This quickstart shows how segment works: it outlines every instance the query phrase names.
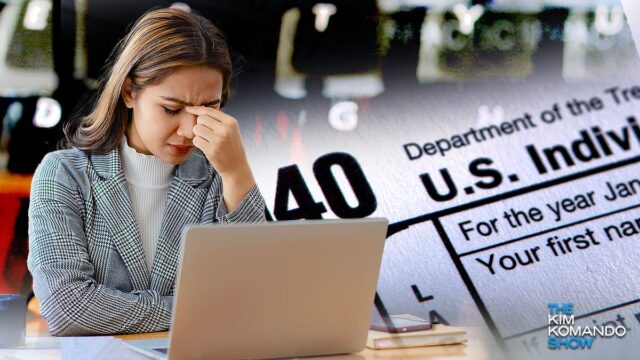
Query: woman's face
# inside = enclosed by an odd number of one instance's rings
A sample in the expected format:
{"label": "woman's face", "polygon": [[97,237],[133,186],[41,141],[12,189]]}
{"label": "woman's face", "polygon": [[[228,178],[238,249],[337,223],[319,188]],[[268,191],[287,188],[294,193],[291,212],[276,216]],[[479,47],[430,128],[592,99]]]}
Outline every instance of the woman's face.
{"label": "woman's face", "polygon": [[131,125],[127,131],[128,144],[140,153],[156,156],[167,163],[178,164],[186,160],[194,148],[192,141],[194,137],[193,129],[196,123],[196,116],[185,111],[184,106],[208,106],[219,110],[223,86],[223,77],[221,72],[210,67],[191,66],[181,68],[167,76],[162,82],[145,88],[139,92],[131,91],[128,80],[125,84],[122,95],[126,106],[132,109],[133,117]]}

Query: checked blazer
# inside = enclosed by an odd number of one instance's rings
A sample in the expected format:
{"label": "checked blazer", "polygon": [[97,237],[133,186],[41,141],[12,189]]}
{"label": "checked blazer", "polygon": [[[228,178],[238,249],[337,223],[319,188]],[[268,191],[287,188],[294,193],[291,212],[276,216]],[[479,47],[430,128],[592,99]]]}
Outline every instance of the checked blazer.
{"label": "checked blazer", "polygon": [[45,156],[33,176],[29,214],[29,245],[28,266],[34,278],[34,291],[41,304],[41,314],[47,322],[51,334],[57,336],[89,335],[146,332],[167,330],[170,324],[173,296],[178,266],[182,230],[187,224],[265,222],[265,203],[257,187],[253,187],[234,211],[228,213],[223,200],[221,179],[200,151],[196,151],[184,162],[176,167],[169,189],[156,251],[150,274],[146,264],[138,225],[131,203],[118,148],[104,155],[89,154],[74,148],[52,152]]}

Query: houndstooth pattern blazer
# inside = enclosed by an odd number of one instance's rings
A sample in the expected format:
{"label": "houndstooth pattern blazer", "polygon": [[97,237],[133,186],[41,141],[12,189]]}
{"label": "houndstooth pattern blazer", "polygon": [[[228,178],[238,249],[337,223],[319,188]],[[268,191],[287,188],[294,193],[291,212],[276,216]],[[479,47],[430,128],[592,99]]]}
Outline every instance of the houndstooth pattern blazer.
{"label": "houndstooth pattern blazer", "polygon": [[29,214],[29,246],[28,266],[34,280],[34,291],[41,304],[41,314],[48,323],[50,334],[58,336],[87,335],[163,331],[169,328],[182,231],[186,225],[200,223],[265,222],[265,203],[257,187],[252,188],[236,209],[228,214],[222,199],[221,179],[201,152],[197,151],[183,163],[177,166],[169,189],[156,251],[150,274],[146,265],[139,229],[132,207],[118,149],[104,155],[89,155],[75,148],[48,153],[37,169],[33,178]]}

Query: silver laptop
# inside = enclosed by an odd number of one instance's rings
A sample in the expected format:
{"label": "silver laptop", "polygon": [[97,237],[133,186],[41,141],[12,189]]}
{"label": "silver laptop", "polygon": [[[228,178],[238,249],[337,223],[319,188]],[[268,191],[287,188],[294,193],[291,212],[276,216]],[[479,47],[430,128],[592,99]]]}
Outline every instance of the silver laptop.
{"label": "silver laptop", "polygon": [[190,227],[183,233],[183,242],[171,330],[168,339],[127,341],[129,345],[155,358],[187,359],[196,358],[217,359],[234,359],[241,358],[258,359],[351,353],[361,351],[365,346],[387,229],[388,220],[383,218],[342,220],[282,221],[263,224],[228,225],[211,225]]}

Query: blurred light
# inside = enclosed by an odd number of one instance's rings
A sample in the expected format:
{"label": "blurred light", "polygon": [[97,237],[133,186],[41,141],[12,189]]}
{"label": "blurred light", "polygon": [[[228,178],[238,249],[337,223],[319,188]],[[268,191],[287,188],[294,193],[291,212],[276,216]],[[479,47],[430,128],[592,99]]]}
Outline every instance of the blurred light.
{"label": "blurred light", "polygon": [[280,33],[276,58],[275,80],[274,89],[281,97],[292,99],[301,99],[307,96],[307,91],[305,87],[306,80],[304,75],[295,70],[292,64],[292,60],[294,49],[294,41],[296,29],[300,16],[300,12],[298,8],[291,8],[282,17]]}
{"label": "blurred light", "polygon": [[301,165],[305,165],[305,157],[304,148],[300,126],[293,130],[290,148],[290,162]]}
{"label": "blurred light", "polygon": [[277,123],[277,127],[280,138],[282,140],[286,139],[288,137],[289,121],[285,111],[282,110],[278,112],[276,121]]}
{"label": "blurred light", "polygon": [[59,122],[61,118],[61,107],[59,103],[55,99],[43,97],[38,99],[36,106],[36,111],[33,119],[33,123],[36,127],[45,128],[50,128],[56,126]]}
{"label": "blurred light", "polygon": [[377,6],[381,13],[394,13],[400,10],[401,8],[401,1],[397,0],[377,0]]}
{"label": "blurred light", "polygon": [[491,26],[486,29],[485,35],[490,41],[493,46],[502,51],[510,51],[515,47],[517,43],[517,39],[515,38],[516,30],[515,25],[507,20],[502,19],[494,22]]}
{"label": "blurred light", "polygon": [[185,3],[181,2],[176,2],[172,4],[171,3],[170,8],[180,9],[188,13],[191,13],[191,9],[189,5]]}
{"label": "blurred light", "polygon": [[298,114],[298,127],[301,127],[305,125],[307,121],[307,111],[305,110],[300,110]]}
{"label": "blurred light", "polygon": [[593,12],[596,7],[601,5],[604,6],[615,6],[620,4],[620,0],[545,0],[545,7],[550,8],[561,8],[565,9],[570,10],[570,13],[579,12]]}
{"label": "blurred light", "polygon": [[51,10],[52,6],[51,2],[46,0],[31,0],[28,5],[23,21],[24,28],[31,30],[43,30],[46,28],[50,10]]}
{"label": "blurred light", "polygon": [[421,82],[427,82],[438,79],[442,77],[442,73],[440,69],[440,58],[439,53],[443,40],[443,35],[441,30],[443,19],[443,14],[436,11],[429,11],[425,16],[421,27],[419,57],[416,73],[417,79]]}
{"label": "blurred light", "polygon": [[8,107],[5,117],[5,123],[9,133],[10,133],[13,128],[22,117],[23,113],[23,104],[18,101],[11,103]]}
{"label": "blurred light", "polygon": [[337,10],[335,4],[321,3],[315,4],[312,9],[312,12],[316,15],[315,20],[315,26],[316,30],[320,32],[324,32],[328,26],[328,23],[331,16],[335,14]]}
{"label": "blurred light", "polygon": [[480,5],[474,5],[469,8],[462,4],[456,4],[452,9],[454,13],[458,19],[459,23],[459,31],[466,35],[470,35],[473,31],[475,23],[482,15],[484,12],[484,8]]}
{"label": "blurred light", "polygon": [[468,44],[469,40],[469,36],[458,36],[456,32],[459,32],[459,21],[457,25],[454,21],[446,21],[442,26],[442,38],[445,40],[444,43],[448,49],[455,51],[459,51],[465,48]]}
{"label": "blurred light", "polygon": [[334,129],[341,131],[350,131],[354,130],[357,126],[358,122],[358,107],[357,103],[350,101],[342,101],[333,105],[330,110],[328,115],[329,119],[329,122]]}
{"label": "blurred light", "polygon": [[595,27],[598,32],[604,35],[611,36],[618,34],[622,30],[624,26],[624,16],[622,8],[618,7],[614,7],[610,9],[605,6],[598,6],[595,11]]}
{"label": "blurred light", "polygon": [[275,81],[274,90],[281,96],[285,98],[292,99],[302,99],[307,96],[307,91],[305,87],[305,78],[296,74],[288,74],[286,75],[277,76]]}
{"label": "blurred light", "polygon": [[541,12],[544,8],[545,5],[544,0],[529,0],[525,1],[519,0],[493,0],[488,2],[487,6],[491,12],[512,12],[522,14],[532,14]]}
{"label": "blurred light", "polygon": [[434,11],[441,12],[446,11],[454,5],[458,3],[466,3],[468,0],[377,0],[378,7],[381,12],[387,14],[403,11],[410,11],[416,8],[426,8],[430,11]]}
{"label": "blurred light", "polygon": [[374,97],[380,94],[384,91],[384,85],[380,75],[374,71],[370,73],[351,75],[334,75],[323,77],[323,88],[322,92],[323,96],[332,99],[357,98],[366,97]]}

